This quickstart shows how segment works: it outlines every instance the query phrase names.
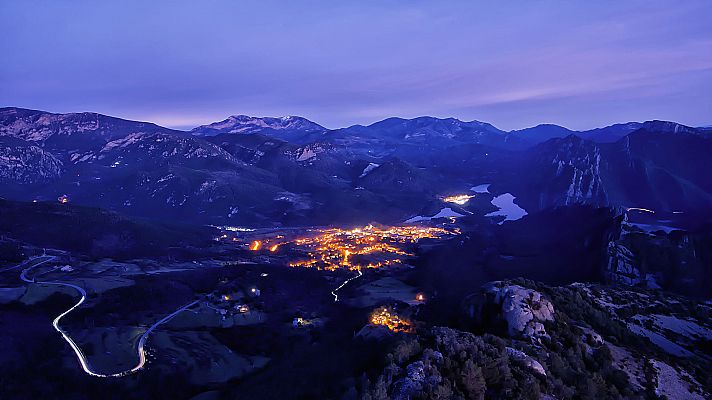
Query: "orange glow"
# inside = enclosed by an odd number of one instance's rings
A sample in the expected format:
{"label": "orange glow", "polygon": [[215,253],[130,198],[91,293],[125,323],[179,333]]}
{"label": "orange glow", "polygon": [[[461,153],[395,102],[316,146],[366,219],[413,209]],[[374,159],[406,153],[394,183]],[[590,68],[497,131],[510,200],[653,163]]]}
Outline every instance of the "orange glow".
{"label": "orange glow", "polygon": [[404,258],[414,256],[406,250],[407,246],[425,238],[437,238],[458,232],[433,227],[417,226],[390,227],[382,229],[369,225],[365,227],[346,230],[335,228],[318,230],[316,235],[297,239],[293,241],[296,250],[306,252],[307,260],[293,261],[290,265],[294,267],[316,268],[322,270],[334,271],[339,269],[360,270],[364,268],[378,268],[402,263]]}
{"label": "orange glow", "polygon": [[451,196],[443,197],[443,201],[448,203],[452,203],[460,205],[463,205],[467,203],[471,198],[476,197],[473,195],[455,195]]}
{"label": "orange glow", "polygon": [[348,250],[344,250],[343,256],[343,260],[342,264],[344,265],[348,265],[349,263],[348,258],[350,254],[350,251]]}
{"label": "orange glow", "polygon": [[279,246],[279,244],[276,244],[272,246],[269,248],[270,253],[271,252],[276,252],[278,250]]}
{"label": "orange glow", "polygon": [[386,307],[380,307],[372,312],[370,319],[370,324],[386,326],[390,330],[396,332],[408,332],[412,331],[412,327],[411,322],[403,318],[402,318]]}
{"label": "orange glow", "polygon": [[420,302],[424,301],[425,300],[425,296],[421,293],[420,293],[416,295],[416,300]]}
{"label": "orange glow", "polygon": [[260,250],[262,245],[261,241],[260,241],[257,240],[252,242],[249,249],[253,251],[255,251]]}

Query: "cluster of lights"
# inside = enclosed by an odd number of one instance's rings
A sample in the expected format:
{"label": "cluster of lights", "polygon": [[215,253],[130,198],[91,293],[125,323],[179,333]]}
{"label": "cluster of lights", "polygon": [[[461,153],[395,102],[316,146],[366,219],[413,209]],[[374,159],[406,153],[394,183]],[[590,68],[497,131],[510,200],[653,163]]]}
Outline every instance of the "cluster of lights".
{"label": "cluster of lights", "polygon": [[[289,264],[294,267],[311,267],[331,271],[344,268],[352,270],[360,270],[364,268],[374,268],[401,263],[404,258],[413,255],[402,249],[404,245],[416,242],[421,239],[430,238],[437,238],[452,233],[442,228],[419,226],[407,226],[383,228],[383,229],[369,225],[363,228],[344,230],[336,228],[322,230],[313,236],[298,239],[293,242],[296,247],[306,250],[309,259],[296,261]],[[364,261],[357,256],[371,255],[368,262]]]}
{"label": "cluster of lights", "polygon": [[408,332],[412,331],[412,326],[411,322],[399,316],[387,307],[380,307],[372,312],[370,319],[370,324],[385,326],[390,330],[394,332]]}
{"label": "cluster of lights", "polygon": [[225,230],[233,232],[252,232],[256,230],[254,229],[246,228],[242,227],[230,226],[216,226],[210,225],[217,228],[221,230]]}
{"label": "cluster of lights", "polygon": [[[262,249],[263,247],[263,242],[259,240],[255,240],[251,242],[249,246],[249,250],[254,251],[258,251]],[[274,244],[266,248],[271,252],[276,252],[279,248],[280,244]],[[237,239],[233,238],[233,241],[238,241]]]}
{"label": "cluster of lights", "polygon": [[463,205],[467,203],[471,198],[475,197],[475,195],[468,195],[464,194],[462,195],[458,195],[448,196],[443,198],[443,201],[447,203],[452,203],[460,205]]}

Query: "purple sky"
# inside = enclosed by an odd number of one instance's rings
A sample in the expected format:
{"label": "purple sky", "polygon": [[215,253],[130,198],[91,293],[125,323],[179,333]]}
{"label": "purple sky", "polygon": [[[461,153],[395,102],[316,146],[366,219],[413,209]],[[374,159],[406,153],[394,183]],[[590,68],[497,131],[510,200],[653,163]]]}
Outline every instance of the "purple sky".
{"label": "purple sky", "polygon": [[426,1],[252,1],[49,1],[5,0],[0,3],[0,106],[18,106],[58,112],[93,111],[175,127],[189,127],[223,119],[231,114],[266,115],[301,115],[331,128],[370,122],[390,116],[412,117],[424,115],[486,121],[504,129],[515,129],[542,123],[558,123],[577,130],[634,120],[665,119],[692,125],[712,125],[712,1],[524,1],[520,2]]}

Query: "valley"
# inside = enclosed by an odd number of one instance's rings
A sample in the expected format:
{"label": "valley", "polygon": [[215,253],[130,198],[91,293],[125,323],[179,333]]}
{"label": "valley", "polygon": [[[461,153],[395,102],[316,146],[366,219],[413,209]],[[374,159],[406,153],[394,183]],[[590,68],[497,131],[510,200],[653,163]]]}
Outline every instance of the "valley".
{"label": "valley", "polygon": [[602,1],[228,1],[48,1],[0,0],[0,292],[0,400],[237,400],[712,400],[712,0]]}
{"label": "valley", "polygon": [[[596,392],[644,396],[646,392],[687,390],[694,399],[711,392],[703,370],[709,365],[709,314],[712,189],[700,174],[655,150],[661,143],[689,141],[704,150],[687,156],[704,165],[709,138],[701,132],[666,123],[648,122],[614,141],[591,141],[589,133],[572,133],[538,142],[479,123],[427,118],[386,120],[375,124],[331,131],[303,119],[263,119],[239,116],[188,133],[94,114],[51,114],[18,109],[2,109],[2,138],[12,151],[0,159],[0,262],[0,312],[25,321],[17,326],[2,325],[0,343],[16,350],[5,355],[3,391],[11,396],[29,392],[19,383],[27,370],[38,364],[80,393],[99,395],[107,389],[138,396],[286,398],[340,397],[346,392],[369,396],[375,391],[403,394],[420,387],[406,371],[430,365],[422,374],[449,375],[446,364],[464,362],[448,346],[464,346],[514,374],[482,377],[494,393],[514,393],[523,381],[564,398],[602,373],[608,379]],[[34,395],[56,396],[58,388],[48,381],[31,389]],[[563,342],[581,350],[576,357],[564,357]],[[566,374],[564,364],[576,369],[576,377]],[[326,383],[310,386],[312,378]]]}

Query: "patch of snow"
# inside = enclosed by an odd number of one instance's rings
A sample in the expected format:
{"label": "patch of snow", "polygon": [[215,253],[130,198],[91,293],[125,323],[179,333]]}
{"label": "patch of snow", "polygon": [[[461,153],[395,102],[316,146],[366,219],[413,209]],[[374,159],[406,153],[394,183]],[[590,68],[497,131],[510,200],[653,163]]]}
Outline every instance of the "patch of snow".
{"label": "patch of snow", "polygon": [[297,161],[304,161],[308,160],[317,156],[316,152],[315,152],[310,148],[304,148],[301,153],[297,159]]}
{"label": "patch of snow", "polygon": [[505,193],[494,198],[491,203],[500,209],[497,211],[486,214],[487,217],[500,216],[505,216],[505,220],[500,222],[501,225],[505,221],[510,221],[517,220],[528,214],[527,211],[515,204],[514,201],[515,197],[509,193]]}
{"label": "patch of snow", "polygon": [[228,213],[227,217],[230,218],[234,217],[238,212],[239,211],[238,207],[230,207],[229,213]]}
{"label": "patch of snow", "polygon": [[380,164],[370,163],[366,166],[360,175],[359,178],[363,178],[364,177],[370,172],[376,168],[377,168],[381,165]]}
{"label": "patch of snow", "polygon": [[472,191],[476,193],[489,193],[489,192],[488,188],[492,185],[490,184],[480,184],[469,189]]}
{"label": "patch of snow", "polygon": [[429,221],[433,219],[442,218],[453,218],[462,217],[463,215],[456,212],[451,209],[452,208],[447,207],[442,209],[436,214],[432,216],[416,216],[409,219],[404,222],[407,223],[412,223],[416,222]]}

